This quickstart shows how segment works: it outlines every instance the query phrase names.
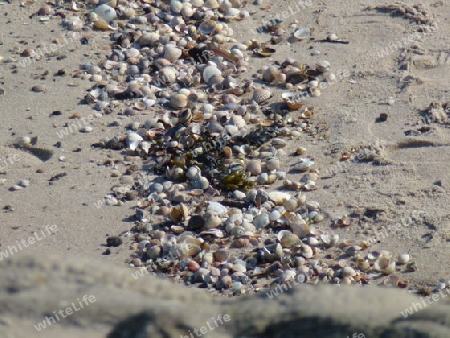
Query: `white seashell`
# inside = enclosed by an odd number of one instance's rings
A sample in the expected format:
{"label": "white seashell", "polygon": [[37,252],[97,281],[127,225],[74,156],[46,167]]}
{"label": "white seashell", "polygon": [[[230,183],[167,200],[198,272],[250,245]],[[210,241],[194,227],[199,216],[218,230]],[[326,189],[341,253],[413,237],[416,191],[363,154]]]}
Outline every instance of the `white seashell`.
{"label": "white seashell", "polygon": [[303,258],[304,256],[307,259],[312,258],[314,254],[314,253],[311,247],[307,245],[302,245],[301,250]]}
{"label": "white seashell", "polygon": [[343,277],[352,277],[356,276],[356,271],[351,267],[345,267],[342,269],[342,273]]}
{"label": "white seashell", "polygon": [[327,72],[330,68],[331,66],[329,62],[327,61],[321,61],[316,64],[316,70],[322,73],[323,73]]}
{"label": "white seashell", "polygon": [[279,191],[273,191],[269,193],[269,197],[271,201],[272,201],[277,205],[281,205],[287,200],[291,199],[291,195],[288,193],[283,192]]}
{"label": "white seashell", "polygon": [[410,260],[410,255],[405,253],[398,255],[397,262],[400,264],[405,264],[409,262]]}
{"label": "white seashell", "polygon": [[106,21],[106,22],[110,22],[116,19],[117,15],[116,11],[111,7],[105,4],[102,4],[95,8],[94,12],[102,19]]}
{"label": "white seashell", "polygon": [[311,31],[309,27],[307,28],[299,28],[294,31],[293,36],[296,40],[300,41],[306,39],[307,39],[310,37]]}
{"label": "white seashell", "polygon": [[300,171],[300,172],[305,171],[307,171],[313,164],[314,166],[314,162],[312,159],[306,158],[301,158],[299,163],[298,163],[293,166],[293,170]]}
{"label": "white seashell", "polygon": [[184,6],[182,2],[177,0],[171,0],[170,5],[171,10],[175,13],[179,14],[183,8]]}
{"label": "white seashell", "polygon": [[216,213],[221,216],[224,215],[226,215],[228,211],[227,207],[224,206],[218,202],[209,202],[207,209],[208,211],[212,211]]}
{"label": "white seashell", "polygon": [[221,76],[222,74],[222,73],[215,63],[211,61],[209,61],[208,64],[203,71],[203,79],[205,83],[208,83],[210,79],[214,76]]}
{"label": "white seashell", "polygon": [[253,100],[258,104],[264,103],[266,101],[272,96],[272,94],[270,90],[264,87],[260,88],[256,88],[253,93]]}
{"label": "white seashell", "polygon": [[212,34],[218,30],[217,27],[218,26],[215,21],[211,20],[205,20],[199,25],[198,30],[200,33],[207,36]]}
{"label": "white seashell", "polygon": [[168,45],[164,46],[164,58],[171,62],[174,62],[179,59],[182,53],[181,49],[178,48],[173,45]]}
{"label": "white seashell", "polygon": [[138,134],[134,132],[128,132],[126,139],[126,142],[129,149],[134,151],[139,145],[143,140],[143,138]]}

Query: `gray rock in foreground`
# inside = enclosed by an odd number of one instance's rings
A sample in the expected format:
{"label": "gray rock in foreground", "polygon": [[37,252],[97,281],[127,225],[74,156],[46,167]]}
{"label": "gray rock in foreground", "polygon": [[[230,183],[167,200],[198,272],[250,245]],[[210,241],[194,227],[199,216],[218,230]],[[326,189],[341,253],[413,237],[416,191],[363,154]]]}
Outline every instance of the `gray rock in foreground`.
{"label": "gray rock in foreground", "polygon": [[[205,291],[187,288],[146,275],[136,280],[131,276],[132,270],[99,261],[20,253],[0,262],[0,337],[59,337],[63,331],[65,337],[151,338],[168,337],[240,337],[364,337],[450,337],[450,307],[443,298],[448,296],[445,290],[432,305],[401,290],[381,288],[341,287],[329,285],[315,286],[303,285],[294,287],[271,299],[265,294],[227,299],[209,296]],[[72,314],[66,316],[38,331],[33,327],[53,315],[72,307]],[[400,313],[412,307],[414,302],[418,310],[420,303],[423,308],[406,318]],[[89,296],[96,301],[87,302]]]}

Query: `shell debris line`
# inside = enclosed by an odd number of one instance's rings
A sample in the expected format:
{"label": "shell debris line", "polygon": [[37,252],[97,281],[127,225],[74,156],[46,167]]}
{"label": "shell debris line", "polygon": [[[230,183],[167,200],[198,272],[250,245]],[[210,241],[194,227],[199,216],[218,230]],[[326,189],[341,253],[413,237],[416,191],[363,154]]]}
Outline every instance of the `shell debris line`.
{"label": "shell debris line", "polygon": [[[95,145],[105,151],[125,152],[127,169],[106,199],[108,207],[133,200],[136,204],[134,220],[130,266],[166,276],[175,281],[236,295],[264,290],[272,285],[301,279],[305,283],[367,284],[376,276],[392,274],[411,263],[408,255],[402,254],[396,261],[389,252],[369,252],[370,243],[341,240],[321,211],[320,204],[307,198],[308,192],[317,189],[316,182],[320,176],[313,157],[301,146],[292,154],[288,154],[287,144],[303,135],[314,135],[313,122],[314,108],[304,104],[304,97],[320,97],[320,82],[335,81],[330,62],[322,60],[312,67],[291,58],[262,67],[256,74],[248,74],[252,58],[276,55],[270,43],[287,34],[280,23],[270,29],[270,41],[236,42],[230,23],[250,17],[242,0],[142,1],[108,1],[100,4],[93,0],[71,7],[62,24],[70,31],[93,30],[111,36],[111,52],[97,64],[86,62],[72,76],[93,82],[83,101],[101,113],[141,117],[142,121],[131,123],[122,135],[100,141]],[[331,220],[334,227],[349,227],[355,222],[345,215]],[[296,157],[296,163],[284,172],[282,164],[287,155]],[[294,32],[299,44],[311,33],[310,28]],[[300,180],[289,180],[290,171],[304,174]],[[130,164],[130,158],[141,158],[142,169]],[[274,88],[286,90],[278,99],[273,93]],[[398,278],[394,285],[404,287],[407,283]]]}

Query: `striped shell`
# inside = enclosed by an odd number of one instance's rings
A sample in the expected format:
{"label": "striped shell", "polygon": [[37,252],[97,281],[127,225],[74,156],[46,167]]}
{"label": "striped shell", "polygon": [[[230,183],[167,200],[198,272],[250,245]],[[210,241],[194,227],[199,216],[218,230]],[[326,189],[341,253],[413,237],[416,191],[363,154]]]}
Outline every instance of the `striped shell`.
{"label": "striped shell", "polygon": [[258,88],[254,89],[253,98],[254,101],[258,104],[260,104],[266,101],[270,98],[272,93],[271,92],[270,90],[264,87],[260,88]]}

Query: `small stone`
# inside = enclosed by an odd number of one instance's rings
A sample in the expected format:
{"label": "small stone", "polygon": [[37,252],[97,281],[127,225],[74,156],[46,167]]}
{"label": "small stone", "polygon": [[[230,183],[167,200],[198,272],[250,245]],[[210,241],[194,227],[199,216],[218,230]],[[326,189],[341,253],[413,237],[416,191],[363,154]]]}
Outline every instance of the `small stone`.
{"label": "small stone", "polygon": [[30,185],[30,181],[28,180],[21,180],[19,183],[20,186],[26,188],[24,187],[28,187]]}
{"label": "small stone", "polygon": [[84,133],[88,133],[93,131],[93,128],[90,126],[87,126],[83,127],[79,130]]}
{"label": "small stone", "polygon": [[44,92],[46,91],[46,87],[43,85],[35,85],[37,86],[33,86],[31,90],[34,92]]}
{"label": "small stone", "polygon": [[388,117],[388,114],[386,113],[380,113],[380,115],[378,119],[377,118],[377,122],[383,122],[387,121]]}

